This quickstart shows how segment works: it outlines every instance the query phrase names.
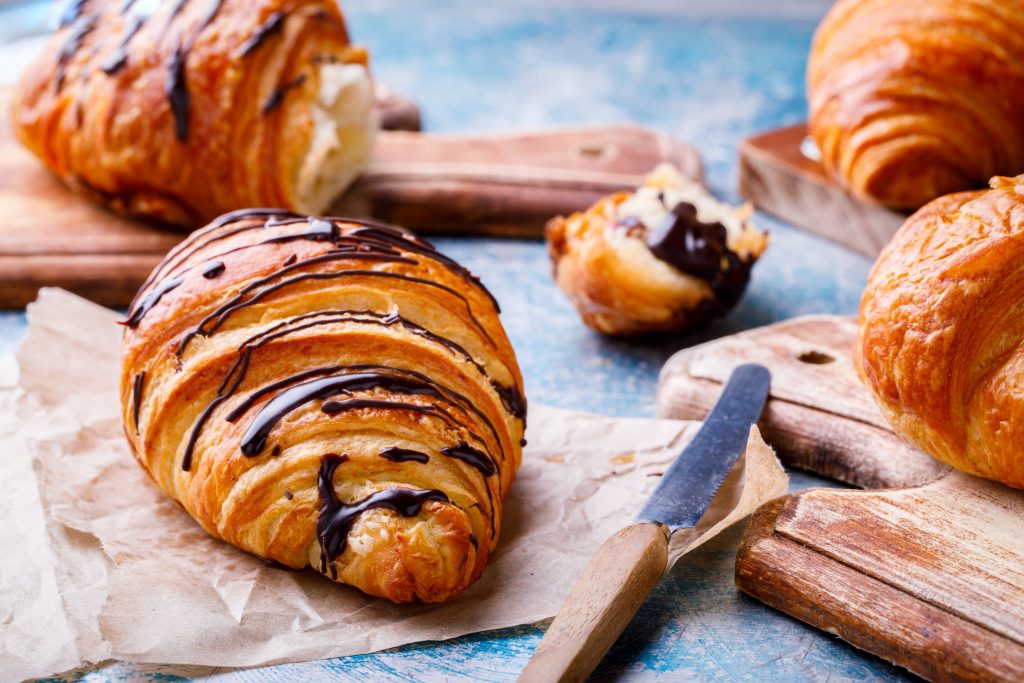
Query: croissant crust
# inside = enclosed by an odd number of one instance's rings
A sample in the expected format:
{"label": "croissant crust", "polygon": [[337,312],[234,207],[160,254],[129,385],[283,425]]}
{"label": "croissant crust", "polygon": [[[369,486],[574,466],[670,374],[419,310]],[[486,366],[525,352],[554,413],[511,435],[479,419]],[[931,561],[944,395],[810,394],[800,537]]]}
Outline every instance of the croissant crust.
{"label": "croissant crust", "polygon": [[873,266],[861,305],[856,367],[895,429],[929,454],[963,471],[1024,489],[1024,268],[1024,175],[1013,178],[994,178],[988,191],[949,195],[929,203],[907,220]]}
{"label": "croissant crust", "polygon": [[78,0],[71,1],[47,50],[25,71],[13,100],[12,121],[19,140],[70,187],[119,212],[195,228],[224,212],[250,206],[284,206],[301,212],[318,213],[351,182],[372,155],[376,121],[365,49],[351,44],[337,4],[329,0],[169,0],[165,2]]}
{"label": "croissant crust", "polygon": [[498,539],[504,500],[520,462],[525,415],[521,375],[492,297],[473,275],[416,237],[395,228],[347,219],[309,217],[259,209],[229,214],[189,237],[158,266],[129,309],[123,345],[121,387],[124,428],[133,453],[154,481],[212,535],[262,557],[296,569],[309,566],[333,579],[397,602],[447,600],[478,579]]}
{"label": "croissant crust", "polygon": [[901,0],[839,0],[816,32],[809,63],[810,131],[820,148],[823,167],[856,196],[896,208],[915,209],[935,198],[952,192],[982,188],[989,177],[1024,172],[1024,3],[1020,0],[930,0],[924,3]]}

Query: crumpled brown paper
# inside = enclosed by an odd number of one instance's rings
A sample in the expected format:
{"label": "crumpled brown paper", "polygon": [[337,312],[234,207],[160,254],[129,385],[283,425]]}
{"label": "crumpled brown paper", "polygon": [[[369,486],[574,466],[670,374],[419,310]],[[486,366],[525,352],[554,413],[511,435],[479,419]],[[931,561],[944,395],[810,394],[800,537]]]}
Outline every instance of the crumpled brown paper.
{"label": "crumpled brown paper", "polygon": [[[113,313],[60,290],[45,290],[29,311],[29,330],[18,356],[18,371],[0,374],[0,461],[0,519],[0,679],[46,675],[105,659],[241,667],[363,653],[417,641],[446,639],[473,632],[534,622],[553,616],[599,542],[632,520],[665,468],[696,431],[696,423],[646,419],[616,419],[533,406],[523,464],[508,500],[499,546],[481,580],[449,604],[398,606],[332,583],[317,574],[278,569],[207,535],[183,512],[151,484],[130,455],[121,432],[116,383],[121,331]],[[727,480],[697,530],[672,538],[671,562],[786,489],[786,476],[754,427],[746,455]]]}

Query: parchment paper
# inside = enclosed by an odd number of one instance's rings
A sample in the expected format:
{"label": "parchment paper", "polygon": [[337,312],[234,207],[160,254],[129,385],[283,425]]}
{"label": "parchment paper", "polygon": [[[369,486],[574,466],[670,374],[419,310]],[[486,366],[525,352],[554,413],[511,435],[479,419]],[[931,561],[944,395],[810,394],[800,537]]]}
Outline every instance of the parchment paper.
{"label": "parchment paper", "polygon": [[[527,448],[507,505],[499,545],[481,580],[456,599],[443,605],[395,605],[330,582],[316,573],[278,569],[209,536],[150,483],[128,452],[121,430],[116,383],[121,332],[114,313],[65,292],[50,289],[29,310],[29,331],[18,355],[18,370],[0,372],[0,465],[4,496],[0,496],[0,679],[43,676],[109,658],[160,663],[250,666],[364,653],[417,641],[446,639],[473,632],[539,621],[554,615],[581,570],[602,540],[632,520],[661,473],[696,430],[696,423],[645,419],[615,419],[531,405]],[[754,427],[745,456],[731,474],[696,531],[672,538],[671,562],[787,489],[785,473]]]}

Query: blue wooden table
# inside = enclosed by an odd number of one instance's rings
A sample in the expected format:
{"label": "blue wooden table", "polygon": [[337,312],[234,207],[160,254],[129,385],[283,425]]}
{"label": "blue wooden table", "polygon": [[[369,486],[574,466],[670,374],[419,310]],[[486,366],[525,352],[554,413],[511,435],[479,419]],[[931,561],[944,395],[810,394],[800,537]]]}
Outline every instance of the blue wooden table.
{"label": "blue wooden table", "polygon": [[[355,0],[344,3],[353,35],[370,47],[378,79],[421,104],[426,129],[437,131],[513,130],[577,123],[640,122],[693,142],[703,155],[710,187],[719,197],[737,202],[737,141],[752,132],[801,120],[805,109],[803,74],[812,31],[828,0],[795,0],[796,16],[781,17],[752,0],[671,3],[598,0],[556,6],[538,1],[501,4],[468,0]],[[701,341],[806,313],[854,313],[871,262],[858,255],[759,215],[758,223],[772,232],[772,245],[755,269],[749,292],[731,316],[696,335],[654,345],[608,341],[586,330],[551,280],[545,248],[541,242],[450,238],[436,240],[440,247],[479,274],[502,302],[504,320],[523,367],[530,401],[612,415],[652,416],[658,370],[672,352]],[[741,524],[682,561],[665,578],[595,674],[598,680],[886,680],[911,678],[908,674],[740,594],[733,584],[735,548],[742,534]],[[212,676],[229,681],[332,680],[512,681],[541,639],[543,627],[529,625],[437,643],[422,643],[376,654],[244,671],[114,663],[57,680],[174,680]],[[0,312],[0,354],[12,352],[24,331],[24,312]],[[28,28],[40,10],[24,5],[0,13],[0,41],[18,33],[15,16]],[[793,488],[830,484],[810,475],[793,472]]]}

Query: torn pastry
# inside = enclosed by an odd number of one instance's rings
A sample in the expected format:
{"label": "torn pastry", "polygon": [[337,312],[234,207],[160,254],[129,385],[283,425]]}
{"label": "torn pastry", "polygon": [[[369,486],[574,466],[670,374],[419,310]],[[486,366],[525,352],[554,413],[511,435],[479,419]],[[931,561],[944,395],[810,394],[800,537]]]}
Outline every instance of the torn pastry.
{"label": "torn pastry", "polygon": [[751,226],[751,206],[735,208],[716,201],[700,183],[686,178],[670,165],[660,165],[634,193],[622,192],[602,199],[587,210],[551,220],[545,229],[556,282],[573,302],[586,325],[612,337],[687,331],[727,313],[741,297],[749,280],[751,268],[767,245],[767,235]]}
{"label": "torn pastry", "polygon": [[21,142],[69,186],[119,212],[193,228],[227,211],[252,206],[280,206],[306,213],[319,213],[351,183],[372,156],[377,126],[374,93],[364,48],[351,44],[338,4],[329,0],[177,0],[173,2],[77,0],[70,3],[48,48],[24,74],[13,101],[13,127]]}

